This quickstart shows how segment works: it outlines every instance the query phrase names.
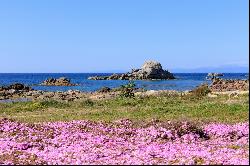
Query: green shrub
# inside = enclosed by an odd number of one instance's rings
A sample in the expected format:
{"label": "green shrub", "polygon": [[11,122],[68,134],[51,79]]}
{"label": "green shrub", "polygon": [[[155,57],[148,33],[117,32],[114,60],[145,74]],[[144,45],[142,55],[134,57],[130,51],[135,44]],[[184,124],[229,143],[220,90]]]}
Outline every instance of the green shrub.
{"label": "green shrub", "polygon": [[19,108],[20,110],[29,111],[33,111],[45,109],[45,106],[39,102],[31,102],[24,105],[25,106],[20,106]]}
{"label": "green shrub", "polygon": [[70,106],[70,104],[65,102],[58,101],[54,100],[49,100],[47,101],[42,101],[40,102],[43,106],[47,108],[51,107],[58,108],[65,108]]}
{"label": "green shrub", "polygon": [[95,103],[90,99],[87,99],[81,102],[82,107],[83,106],[90,106],[90,107],[94,106]]}
{"label": "green shrub", "polygon": [[133,81],[129,81],[129,83],[125,85],[121,85],[121,92],[120,96],[122,97],[126,97],[131,98],[135,96],[133,91],[136,85],[135,84]]}

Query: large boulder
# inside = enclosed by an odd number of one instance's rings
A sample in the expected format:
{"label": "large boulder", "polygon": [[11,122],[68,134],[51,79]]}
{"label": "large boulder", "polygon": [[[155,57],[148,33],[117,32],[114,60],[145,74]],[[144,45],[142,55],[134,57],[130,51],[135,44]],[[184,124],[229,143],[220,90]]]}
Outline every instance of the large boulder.
{"label": "large boulder", "polygon": [[157,70],[162,70],[162,66],[159,62],[153,61],[148,61],[144,63],[141,69],[144,70],[152,69]]}
{"label": "large boulder", "polygon": [[142,70],[140,70],[136,73],[134,73],[134,75],[139,74],[138,76],[141,77],[142,75],[143,79],[174,79],[173,73],[172,75],[171,73],[167,71],[162,69],[162,65],[158,62],[154,61],[147,61],[149,62],[145,62],[141,69]]}
{"label": "large boulder", "polygon": [[121,74],[114,74],[110,76],[98,76],[90,77],[87,79],[96,80],[162,80],[175,79],[174,75],[168,71],[163,69],[161,64],[159,62],[153,61],[149,61],[145,62],[141,68],[142,69],[132,69],[132,71],[127,73]]}

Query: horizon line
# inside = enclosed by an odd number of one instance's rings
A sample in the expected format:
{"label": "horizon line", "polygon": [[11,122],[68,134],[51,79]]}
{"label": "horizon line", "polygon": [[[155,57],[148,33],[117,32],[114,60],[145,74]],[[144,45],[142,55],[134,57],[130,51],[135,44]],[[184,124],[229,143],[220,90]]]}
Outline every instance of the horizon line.
{"label": "horizon line", "polygon": [[[125,72],[0,72],[0,74],[111,74],[115,73],[120,74]],[[176,73],[176,74],[181,73],[179,74],[184,73],[195,73],[199,74],[206,73],[226,73],[224,74],[229,73],[236,73],[234,74],[241,73],[248,73],[250,72],[171,72],[175,74]]]}

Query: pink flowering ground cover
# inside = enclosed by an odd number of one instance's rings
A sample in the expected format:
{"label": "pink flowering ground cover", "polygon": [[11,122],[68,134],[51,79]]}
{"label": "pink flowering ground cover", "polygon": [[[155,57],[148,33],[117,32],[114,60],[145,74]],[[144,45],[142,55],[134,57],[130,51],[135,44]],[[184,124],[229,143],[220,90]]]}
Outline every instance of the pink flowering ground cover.
{"label": "pink flowering ground cover", "polygon": [[21,123],[7,119],[0,119],[0,164],[97,164],[192,164],[249,164],[249,123],[240,123],[232,125],[222,124],[208,124],[200,127],[200,128],[189,123],[185,122],[177,124],[170,122],[162,124],[153,123],[149,125],[140,127],[136,126],[129,120],[122,120],[118,122],[108,123],[85,121],[57,122],[33,124],[29,124]]}

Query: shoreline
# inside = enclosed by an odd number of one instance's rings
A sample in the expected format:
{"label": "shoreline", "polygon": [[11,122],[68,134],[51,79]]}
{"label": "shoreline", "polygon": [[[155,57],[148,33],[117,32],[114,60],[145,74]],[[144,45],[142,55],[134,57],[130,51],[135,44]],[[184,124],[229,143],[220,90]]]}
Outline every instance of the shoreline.
{"label": "shoreline", "polygon": [[[23,94],[19,96],[16,96],[4,99],[0,99],[0,103],[24,102],[35,101],[53,100],[70,102],[68,101],[79,101],[89,99],[93,100],[97,100],[112,99],[117,97],[120,95],[120,91],[115,92],[97,92],[99,91],[91,92],[86,92],[70,90],[63,92],[59,91],[55,92],[45,91],[37,91],[36,90],[28,92],[28,94]],[[172,95],[183,96],[192,94],[192,90],[181,91],[173,90],[147,90],[145,91],[134,92],[135,97],[148,97],[152,96],[158,97],[156,96]],[[221,95],[227,95],[230,97],[236,97],[234,96],[249,94],[249,90],[245,91],[246,90],[235,90],[233,91],[213,92],[208,93],[207,97],[217,97]],[[35,93],[33,97],[31,93]]]}
{"label": "shoreline", "polygon": [[218,78],[211,80],[211,84],[206,83],[202,83],[194,88],[190,90],[169,90],[163,89],[155,90],[151,90],[143,88],[136,88],[136,84],[134,82],[128,82],[127,84],[118,86],[117,88],[110,88],[105,86],[93,92],[76,90],[70,89],[71,85],[70,79],[63,77],[58,78],[60,79],[55,79],[51,78],[44,81],[49,83],[43,86],[51,86],[51,84],[59,86],[69,86],[68,91],[55,91],[35,90],[31,87],[25,85],[21,83],[17,83],[6,86],[0,87],[0,101],[7,100],[17,100],[23,98],[34,100],[50,100],[48,99],[57,100],[61,100],[72,101],[84,99],[108,99],[123,95],[126,97],[139,96],[143,97],[146,96],[174,95],[181,96],[187,95],[192,93],[197,96],[202,95],[202,96],[207,95],[210,97],[217,97],[217,95],[223,95],[236,96],[240,94],[245,94],[249,93],[249,80],[241,79],[224,79]]}

